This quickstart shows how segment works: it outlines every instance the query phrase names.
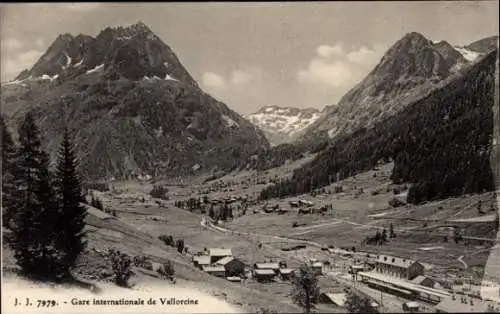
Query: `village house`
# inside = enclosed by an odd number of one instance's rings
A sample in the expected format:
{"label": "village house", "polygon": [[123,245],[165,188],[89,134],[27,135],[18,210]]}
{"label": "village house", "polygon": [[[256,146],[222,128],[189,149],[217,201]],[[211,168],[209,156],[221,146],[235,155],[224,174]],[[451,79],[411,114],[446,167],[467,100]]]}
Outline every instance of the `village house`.
{"label": "village house", "polygon": [[213,264],[225,257],[231,256],[233,255],[231,249],[211,248],[209,249],[210,263],[211,264]]}
{"label": "village house", "polygon": [[201,269],[203,269],[203,271],[209,274],[214,276],[219,277],[225,278],[226,276],[226,271],[224,267],[222,266],[205,266]]}
{"label": "village house", "polygon": [[416,313],[419,312],[419,311],[421,307],[419,303],[414,301],[408,301],[410,302],[405,302],[402,307],[404,312]]}
{"label": "village house", "polygon": [[194,266],[195,266],[201,269],[206,266],[208,266],[211,264],[210,260],[210,256],[206,255],[197,255],[199,256],[194,256],[193,259]]}
{"label": "village house", "polygon": [[317,261],[312,261],[310,262],[310,266],[315,274],[317,275],[321,275],[322,273],[323,264],[322,262],[315,260]]}
{"label": "village house", "polygon": [[278,271],[280,278],[280,279],[285,280],[290,280],[294,273],[294,269],[288,268],[280,268]]}
{"label": "village house", "polygon": [[273,262],[268,262],[266,263],[255,263],[254,265],[254,269],[259,270],[271,270],[276,274],[277,274],[280,267],[279,263]]}
{"label": "village house", "polygon": [[410,280],[420,275],[423,275],[425,267],[417,261],[412,260],[408,259],[391,256],[379,255],[376,261],[375,271],[379,273],[388,275],[403,279]]}
{"label": "village house", "polygon": [[232,256],[228,256],[219,260],[214,264],[217,266],[223,266],[226,272],[226,276],[231,277],[240,276],[244,274],[245,270],[245,264],[240,260]]}
{"label": "village house", "polygon": [[270,269],[254,269],[253,274],[253,279],[254,277],[257,281],[262,282],[272,281],[276,275],[276,273],[274,270]]}
{"label": "village house", "polygon": [[452,296],[445,298],[435,307],[436,313],[483,313],[500,312],[500,304],[492,301],[488,301],[477,298],[461,295],[452,295]]}

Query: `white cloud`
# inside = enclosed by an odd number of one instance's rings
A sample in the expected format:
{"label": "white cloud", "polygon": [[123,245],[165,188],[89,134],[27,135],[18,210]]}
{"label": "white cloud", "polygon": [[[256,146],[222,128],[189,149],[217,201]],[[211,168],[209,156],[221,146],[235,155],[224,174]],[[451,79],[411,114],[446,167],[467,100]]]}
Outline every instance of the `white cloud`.
{"label": "white cloud", "polygon": [[223,77],[215,73],[211,72],[205,72],[203,76],[203,85],[207,87],[218,88],[224,88],[225,86],[225,81]]}
{"label": "white cloud", "polygon": [[320,45],[316,50],[318,56],[325,58],[327,58],[338,55],[343,55],[344,51],[341,43],[338,43],[334,46],[324,45]]}
{"label": "white cloud", "polygon": [[341,61],[329,62],[323,59],[319,58],[314,58],[310,63],[307,69],[299,71],[298,76],[300,81],[307,81],[313,83],[321,83],[330,85],[334,87],[340,87],[350,83],[351,78],[352,74],[351,70],[347,64]]}
{"label": "white cloud", "polygon": [[352,62],[358,64],[368,66],[372,66],[376,64],[381,58],[384,52],[382,45],[375,45],[373,49],[368,48],[364,46],[357,51],[353,51],[347,54],[347,58]]}
{"label": "white cloud", "polygon": [[248,72],[243,70],[234,70],[231,75],[231,77],[230,81],[232,84],[239,85],[249,83],[252,79],[252,77],[251,73]]}
{"label": "white cloud", "polygon": [[41,39],[37,39],[35,42],[36,45],[39,46],[43,46],[44,45],[44,41]]}
{"label": "white cloud", "polygon": [[307,68],[299,70],[298,77],[299,81],[315,84],[319,84],[336,88],[340,88],[353,86],[357,82],[372,69],[375,64],[379,61],[385,51],[382,46],[378,44],[371,48],[363,46],[357,50],[349,51],[345,51],[341,42],[333,46],[327,45],[321,45],[316,48],[316,55],[309,63]]}
{"label": "white cloud", "polygon": [[2,41],[2,48],[6,48],[8,50],[16,50],[21,48],[25,45],[22,42],[14,38],[8,38]]}

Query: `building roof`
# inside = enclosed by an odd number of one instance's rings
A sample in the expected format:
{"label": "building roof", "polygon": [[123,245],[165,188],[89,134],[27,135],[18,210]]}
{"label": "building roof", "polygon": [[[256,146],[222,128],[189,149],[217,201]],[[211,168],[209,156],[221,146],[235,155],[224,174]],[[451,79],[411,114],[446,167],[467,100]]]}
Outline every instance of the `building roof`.
{"label": "building roof", "polygon": [[260,269],[270,269],[275,270],[273,269],[278,269],[280,268],[279,263],[255,263],[255,268]]}
{"label": "building roof", "polygon": [[281,268],[277,271],[279,271],[279,273],[284,275],[293,273],[296,270],[289,268]]}
{"label": "building roof", "polygon": [[217,265],[221,265],[223,266],[227,264],[233,260],[234,260],[236,259],[232,256],[227,256],[214,263]]}
{"label": "building roof", "polygon": [[347,298],[346,297],[346,293],[323,293],[324,296],[328,298],[331,302],[340,307],[343,307],[345,304]]}
{"label": "building roof", "polygon": [[231,249],[212,248],[211,248],[209,250],[209,255],[212,256],[220,256],[218,257],[232,256],[232,252]]}
{"label": "building roof", "polygon": [[315,262],[310,265],[315,268],[318,267],[323,267],[323,264],[320,262]]}
{"label": "building roof", "polygon": [[225,268],[222,266],[204,266],[203,269],[203,271],[208,272],[225,272]]}
{"label": "building roof", "polygon": [[193,260],[197,262],[198,264],[203,265],[209,265],[210,263],[210,256],[206,255],[203,255],[199,256],[194,256]]}
{"label": "building roof", "polygon": [[409,259],[407,259],[393,256],[383,255],[379,255],[376,262],[384,264],[398,267],[403,268],[407,268],[414,264],[419,262]]}
{"label": "building roof", "polygon": [[427,287],[419,285],[400,279],[390,276],[371,271],[372,272],[360,272],[358,273],[360,276],[368,278],[378,283],[383,282],[389,284],[390,286],[397,287],[411,291],[416,291],[430,294],[442,298],[450,296],[450,294],[446,291]]}
{"label": "building roof", "polygon": [[271,269],[258,269],[254,270],[254,271],[256,275],[275,275],[275,272]]}
{"label": "building roof", "polygon": [[411,282],[417,284],[421,285],[426,279],[434,281],[434,280],[428,277],[422,275],[418,275],[418,276],[411,280]]}
{"label": "building roof", "polygon": [[[491,312],[487,305],[492,305],[496,308],[500,308],[500,304],[495,302],[482,300],[478,298],[473,298],[461,295],[452,296],[445,298],[436,306],[436,310],[451,313],[467,312],[474,313],[484,313]],[[472,306],[471,303],[471,299],[472,301]]]}

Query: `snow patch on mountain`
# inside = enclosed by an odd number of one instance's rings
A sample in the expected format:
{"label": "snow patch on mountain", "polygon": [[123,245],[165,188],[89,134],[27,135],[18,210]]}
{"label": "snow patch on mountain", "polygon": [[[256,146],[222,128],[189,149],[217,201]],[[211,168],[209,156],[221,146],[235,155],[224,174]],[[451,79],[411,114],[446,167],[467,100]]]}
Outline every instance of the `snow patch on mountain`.
{"label": "snow patch on mountain", "polygon": [[39,78],[39,79],[44,80],[48,80],[52,81],[58,78],[60,76],[57,74],[53,76],[50,76],[46,74],[44,74],[40,77]]}
{"label": "snow patch on mountain", "polygon": [[225,123],[227,127],[231,127],[229,128],[235,127],[239,127],[239,124],[232,119],[226,115],[221,115],[221,116]]}
{"label": "snow patch on mountain", "polygon": [[90,70],[86,71],[86,74],[90,74],[98,71],[102,69],[103,67],[104,69],[104,64],[101,64],[99,65],[94,68]]}
{"label": "snow patch on mountain", "polygon": [[83,64],[84,60],[83,58],[82,60],[81,60],[77,63],[73,66],[75,67],[79,67]]}
{"label": "snow patch on mountain", "polygon": [[169,80],[178,81],[177,79],[172,76],[168,74],[166,74],[165,80]]}
{"label": "snow patch on mountain", "polygon": [[466,59],[471,62],[477,59],[481,54],[477,52],[469,50],[465,48],[461,47],[455,47],[456,50]]}
{"label": "snow patch on mountain", "polygon": [[72,59],[67,53],[68,52],[64,52],[64,54],[66,58],[67,62],[66,60],[66,66],[63,66],[63,69],[65,69],[69,67],[71,65]]}

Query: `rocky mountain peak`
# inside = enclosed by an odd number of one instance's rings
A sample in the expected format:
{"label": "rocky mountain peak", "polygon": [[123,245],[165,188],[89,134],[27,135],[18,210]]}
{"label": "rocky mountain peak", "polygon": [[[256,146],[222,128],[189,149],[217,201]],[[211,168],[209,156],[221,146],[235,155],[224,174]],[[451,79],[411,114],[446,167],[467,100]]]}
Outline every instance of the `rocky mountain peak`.
{"label": "rocky mountain peak", "polygon": [[318,135],[332,137],[343,133],[352,131],[361,127],[369,127],[379,120],[398,112],[408,104],[423,96],[431,90],[449,78],[454,76],[461,67],[469,62],[462,55],[448,43],[444,41],[435,44],[420,33],[409,32],[391,46],[381,60],[369,74],[358,84],[342,97],[337,106],[330,108],[313,124],[304,133],[304,138]]}
{"label": "rocky mountain peak", "polygon": [[108,79],[113,80],[124,78],[136,81],[145,78],[154,78],[181,81],[189,85],[199,87],[180,62],[169,46],[164,43],[147,25],[140,21],[135,24],[125,27],[120,26],[114,27],[108,27],[103,30],[95,37],[81,34],[75,37],[70,34],[59,35],[41,58],[35,64],[31,69],[18,75],[17,80],[23,80],[31,77],[36,79],[43,78],[48,78],[59,83],[64,80],[91,73],[97,73],[97,70]]}
{"label": "rocky mountain peak", "polygon": [[21,72],[18,80],[2,85],[2,109],[14,127],[27,111],[34,109],[43,135],[45,148],[52,156],[56,153],[63,125],[69,125],[76,137],[77,150],[82,159],[82,173],[86,178],[132,177],[140,173],[160,176],[167,173],[176,175],[193,173],[193,166],[200,171],[226,170],[241,166],[255,151],[269,149],[269,144],[263,133],[248,121],[203,91],[181,63],[170,47],[166,44],[143,23],[139,22],[127,27],[107,27],[95,37],[81,34],[75,37],[69,34],[58,35],[53,43],[31,69]]}

